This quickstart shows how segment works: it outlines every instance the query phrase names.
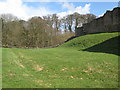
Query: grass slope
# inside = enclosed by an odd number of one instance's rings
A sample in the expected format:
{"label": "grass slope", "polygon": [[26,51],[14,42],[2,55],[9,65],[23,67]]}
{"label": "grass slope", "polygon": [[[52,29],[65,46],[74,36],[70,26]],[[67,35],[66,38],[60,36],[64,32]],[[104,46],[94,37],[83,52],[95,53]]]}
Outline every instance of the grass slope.
{"label": "grass slope", "polygon": [[[94,34],[82,36],[74,39],[60,46],[60,47],[48,49],[19,49],[7,48],[3,48],[3,61],[2,65],[3,69],[3,88],[55,88],[114,88],[118,87],[118,54],[109,52],[103,52],[105,50],[111,51],[113,48],[116,53],[118,41],[117,43],[117,41],[113,39],[114,45],[111,41],[111,44],[106,43],[101,46],[100,44],[105,41],[118,36],[118,33],[102,33],[100,34]],[[100,45],[97,52],[93,51],[90,51],[92,47],[96,46],[94,45]],[[103,48],[103,46],[108,47],[106,46],[110,47],[109,50],[105,48],[102,52],[100,51],[98,50]]]}

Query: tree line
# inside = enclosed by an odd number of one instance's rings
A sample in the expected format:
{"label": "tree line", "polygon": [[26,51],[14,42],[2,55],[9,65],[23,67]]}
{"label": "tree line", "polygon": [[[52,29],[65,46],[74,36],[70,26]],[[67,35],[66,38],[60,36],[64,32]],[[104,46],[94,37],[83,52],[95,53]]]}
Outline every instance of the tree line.
{"label": "tree line", "polygon": [[0,15],[1,26],[2,34],[2,46],[5,47],[11,47],[28,48],[37,48],[50,47],[54,46],[63,42],[69,38],[73,36],[74,36],[74,29],[78,27],[83,25],[81,24],[87,23],[96,18],[96,16],[92,14],[80,15],[82,14],[75,13],[74,14],[68,15],[62,18],[60,18],[56,15],[58,14],[54,14],[41,17],[33,17],[26,21],[19,19],[11,14],[4,14]]}

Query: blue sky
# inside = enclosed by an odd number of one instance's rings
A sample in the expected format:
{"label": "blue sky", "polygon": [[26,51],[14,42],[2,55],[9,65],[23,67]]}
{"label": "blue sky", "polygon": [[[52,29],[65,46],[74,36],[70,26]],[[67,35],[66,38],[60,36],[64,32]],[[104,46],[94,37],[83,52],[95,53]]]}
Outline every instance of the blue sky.
{"label": "blue sky", "polygon": [[81,14],[91,13],[96,15],[97,16],[104,15],[102,14],[106,12],[106,10],[112,10],[113,8],[118,6],[118,2],[34,2],[34,0],[31,1],[33,2],[27,2],[31,0],[29,0],[26,2],[23,1],[25,0],[0,0],[0,14],[5,13],[10,13],[18,17],[23,19],[27,19],[33,16],[43,16],[48,14],[52,14],[54,13],[58,14],[58,16],[62,17],[68,14],[73,14],[71,13],[77,12]]}
{"label": "blue sky", "polygon": [[[91,4],[90,9],[90,13],[92,13],[98,16],[102,14],[107,10],[112,10],[113,8],[118,6],[118,3],[116,2],[70,2],[73,3],[76,7],[80,6],[84,7],[86,3],[87,4]],[[36,8],[40,6],[44,6],[48,8],[57,12],[61,12],[66,10],[68,9],[63,9],[61,4],[63,3],[53,2],[26,2],[23,4],[27,4],[25,5],[36,7]]]}
{"label": "blue sky", "polygon": [[[71,2],[69,3],[74,3],[72,4],[76,6],[75,7],[81,6],[84,7],[86,3],[87,4],[91,4],[90,9],[90,13],[94,14],[98,16],[106,12],[106,10],[112,10],[113,8],[118,6],[118,3],[116,2]],[[25,2],[23,3],[29,6],[36,7],[36,8],[40,6],[45,6],[45,7],[50,9],[51,10],[55,11],[56,13],[66,11],[67,9],[62,8],[62,4],[64,3],[54,2]]]}

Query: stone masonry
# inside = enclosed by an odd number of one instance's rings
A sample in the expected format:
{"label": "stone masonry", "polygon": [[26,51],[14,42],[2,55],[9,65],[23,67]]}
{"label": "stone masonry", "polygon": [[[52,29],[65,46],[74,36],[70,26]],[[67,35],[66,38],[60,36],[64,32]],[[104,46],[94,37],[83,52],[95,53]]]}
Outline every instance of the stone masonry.
{"label": "stone masonry", "polygon": [[107,32],[119,32],[120,30],[120,7],[118,7],[114,8],[112,11],[107,11],[103,16],[93,20],[89,23],[83,24],[83,26],[81,27],[79,27],[75,30],[76,36],[79,36],[92,33],[96,33]]}

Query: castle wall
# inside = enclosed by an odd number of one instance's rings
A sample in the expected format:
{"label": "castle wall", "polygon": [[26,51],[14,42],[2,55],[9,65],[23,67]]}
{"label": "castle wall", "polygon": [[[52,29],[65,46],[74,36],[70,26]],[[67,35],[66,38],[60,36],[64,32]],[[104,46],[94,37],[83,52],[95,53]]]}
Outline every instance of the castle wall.
{"label": "castle wall", "polygon": [[118,8],[114,8],[113,11],[108,11],[101,17],[93,20],[89,23],[85,24],[84,23],[82,27],[78,27],[75,31],[76,35],[78,36],[92,33],[107,32],[111,32],[120,31],[120,7],[116,7]]}

